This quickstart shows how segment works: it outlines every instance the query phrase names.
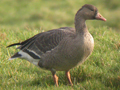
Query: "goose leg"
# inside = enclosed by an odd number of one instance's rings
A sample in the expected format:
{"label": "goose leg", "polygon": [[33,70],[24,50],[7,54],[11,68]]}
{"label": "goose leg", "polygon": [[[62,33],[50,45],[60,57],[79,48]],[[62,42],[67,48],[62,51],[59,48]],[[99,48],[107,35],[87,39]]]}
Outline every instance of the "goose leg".
{"label": "goose leg", "polygon": [[58,75],[57,77],[56,72],[52,71],[51,70],[52,73],[54,82],[57,87],[58,85]]}
{"label": "goose leg", "polygon": [[70,85],[73,86],[73,84],[71,80],[70,72],[68,71],[66,71],[66,75]]}

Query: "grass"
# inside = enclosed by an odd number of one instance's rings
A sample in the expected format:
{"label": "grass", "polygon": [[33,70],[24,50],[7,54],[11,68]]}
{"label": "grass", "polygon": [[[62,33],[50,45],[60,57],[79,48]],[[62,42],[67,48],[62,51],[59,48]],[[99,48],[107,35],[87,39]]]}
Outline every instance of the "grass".
{"label": "grass", "polygon": [[[106,0],[97,1],[93,0],[85,0],[87,1],[81,0],[56,0],[58,1],[50,0],[20,0],[22,1],[16,0],[11,0],[13,1],[6,0],[2,0],[0,3],[1,8],[0,9],[0,90],[49,90],[53,89],[62,90],[74,90],[72,89],[79,90],[119,90],[120,88],[120,52],[120,42],[119,37],[120,39],[120,34],[119,30],[120,26],[119,19],[120,21],[120,12],[119,14],[120,6],[120,1],[116,0],[109,0],[109,2]],[[107,22],[97,21],[87,21],[87,25],[91,34],[93,35],[95,42],[95,46],[94,50],[92,54],[85,63],[71,70],[72,82],[73,80],[74,86],[72,87],[67,85],[67,81],[65,77],[64,72],[56,72],[59,77],[59,87],[55,87],[54,84],[51,73],[48,71],[46,71],[35,66],[26,61],[21,59],[17,59],[12,61],[8,61],[8,59],[15,51],[16,53],[15,47],[10,48],[6,48],[7,45],[17,42],[20,42],[40,32],[46,31],[52,29],[67,26],[74,27],[74,15],[79,8],[83,5],[86,3],[96,5],[99,10],[99,11],[103,16],[107,18]]]}

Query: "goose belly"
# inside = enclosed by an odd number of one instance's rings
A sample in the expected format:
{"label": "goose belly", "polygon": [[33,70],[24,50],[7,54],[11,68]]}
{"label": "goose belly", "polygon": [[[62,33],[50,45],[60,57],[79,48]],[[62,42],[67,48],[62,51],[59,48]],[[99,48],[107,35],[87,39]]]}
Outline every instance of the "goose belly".
{"label": "goose belly", "polygon": [[[84,36],[84,39],[81,39],[84,41],[77,42],[77,40],[73,43],[71,45],[66,51],[62,52],[62,56],[65,56],[61,58],[60,61],[61,63],[58,64],[58,66],[56,66],[56,69],[61,70],[66,70],[64,69],[68,70],[76,66],[81,64],[89,57],[93,50],[94,46],[94,40],[91,34],[88,34]],[[67,47],[69,45],[68,43]]]}

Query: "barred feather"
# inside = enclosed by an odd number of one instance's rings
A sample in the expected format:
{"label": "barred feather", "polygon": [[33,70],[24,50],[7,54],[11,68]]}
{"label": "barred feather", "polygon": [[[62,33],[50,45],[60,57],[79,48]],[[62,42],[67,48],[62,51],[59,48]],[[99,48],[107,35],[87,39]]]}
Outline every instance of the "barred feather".
{"label": "barred feather", "polygon": [[19,43],[12,44],[6,47],[9,47],[17,45],[21,45],[16,49],[20,49],[20,51],[14,54],[10,59],[11,60],[17,58],[22,58],[26,59],[31,62],[31,61],[37,59],[35,60],[41,59],[39,58],[43,55],[42,54],[46,53],[46,52],[51,50],[55,48],[59,43],[62,39],[68,35],[73,35],[73,34],[75,30],[72,28],[68,27],[64,27],[62,28],[56,29],[45,32],[40,33],[20,43]]}

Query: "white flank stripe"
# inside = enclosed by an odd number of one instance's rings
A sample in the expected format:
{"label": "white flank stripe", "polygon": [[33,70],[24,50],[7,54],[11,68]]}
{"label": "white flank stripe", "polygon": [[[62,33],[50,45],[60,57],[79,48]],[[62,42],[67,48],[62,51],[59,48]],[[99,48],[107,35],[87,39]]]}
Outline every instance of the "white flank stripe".
{"label": "white flank stripe", "polygon": [[37,66],[38,66],[38,64],[39,60],[37,59],[32,58],[30,55],[25,52],[22,51],[22,50],[17,53],[21,54],[21,58],[23,58],[27,60]]}

